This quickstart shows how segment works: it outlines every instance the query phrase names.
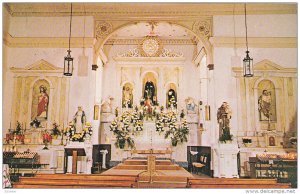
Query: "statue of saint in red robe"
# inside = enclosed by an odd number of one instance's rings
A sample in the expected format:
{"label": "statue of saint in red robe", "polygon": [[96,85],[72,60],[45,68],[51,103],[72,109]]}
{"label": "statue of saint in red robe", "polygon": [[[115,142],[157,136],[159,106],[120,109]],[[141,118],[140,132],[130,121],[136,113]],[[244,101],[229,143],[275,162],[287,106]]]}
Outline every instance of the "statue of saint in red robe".
{"label": "statue of saint in red robe", "polygon": [[40,94],[38,98],[39,102],[38,101],[37,117],[43,118],[47,119],[47,113],[48,109],[49,97],[47,93],[46,92],[47,88],[45,86],[41,85],[40,88]]}

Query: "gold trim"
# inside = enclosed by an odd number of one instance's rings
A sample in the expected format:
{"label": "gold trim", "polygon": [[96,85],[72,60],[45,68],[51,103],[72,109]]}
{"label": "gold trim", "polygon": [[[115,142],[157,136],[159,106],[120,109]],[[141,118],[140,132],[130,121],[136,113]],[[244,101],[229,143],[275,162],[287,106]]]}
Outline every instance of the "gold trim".
{"label": "gold trim", "polygon": [[[297,48],[297,38],[291,37],[255,37],[249,38],[248,36],[248,44],[250,48]],[[232,37],[211,37],[209,40],[215,48],[216,47],[225,47],[230,48],[234,47],[239,48],[245,48],[246,46],[245,38],[239,37],[236,38]]]}
{"label": "gold trim", "polygon": [[[139,43],[138,48],[139,50],[141,55],[144,57],[158,57],[162,52],[163,45],[162,44],[161,40],[156,36],[147,36]],[[143,46],[146,40],[147,42],[148,40],[152,40],[156,41],[158,45],[158,49],[157,50],[154,54],[150,54],[146,52],[143,48]]]}

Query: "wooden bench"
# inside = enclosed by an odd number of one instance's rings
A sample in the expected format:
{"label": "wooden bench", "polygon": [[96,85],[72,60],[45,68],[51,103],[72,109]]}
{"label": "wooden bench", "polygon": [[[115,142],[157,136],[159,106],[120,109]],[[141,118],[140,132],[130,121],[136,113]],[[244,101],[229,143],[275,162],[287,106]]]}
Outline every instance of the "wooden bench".
{"label": "wooden bench", "polygon": [[243,189],[251,188],[255,189],[256,188],[267,188],[265,189],[272,188],[291,188],[291,185],[288,183],[277,183],[276,179],[248,179],[228,178],[219,178],[205,179],[189,178],[187,187],[190,188],[245,188]]}
{"label": "wooden bench", "polygon": [[110,176],[102,175],[86,175],[64,174],[41,174],[34,177],[20,177],[19,182],[13,184],[13,188],[102,188],[137,188],[137,182],[138,176],[114,176],[108,175]]}

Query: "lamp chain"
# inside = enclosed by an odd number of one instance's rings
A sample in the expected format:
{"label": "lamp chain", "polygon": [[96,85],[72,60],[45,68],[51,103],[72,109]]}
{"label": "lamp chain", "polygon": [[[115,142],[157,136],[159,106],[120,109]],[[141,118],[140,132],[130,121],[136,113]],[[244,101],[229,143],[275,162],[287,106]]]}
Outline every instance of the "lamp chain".
{"label": "lamp chain", "polygon": [[246,4],[244,4],[245,14],[245,21],[246,35],[246,42],[247,52],[248,50],[248,45],[247,32],[247,25],[246,12]]}
{"label": "lamp chain", "polygon": [[70,22],[70,26],[69,39],[69,51],[70,49],[70,43],[71,35],[71,31],[72,17],[72,2],[71,4],[71,9]]}

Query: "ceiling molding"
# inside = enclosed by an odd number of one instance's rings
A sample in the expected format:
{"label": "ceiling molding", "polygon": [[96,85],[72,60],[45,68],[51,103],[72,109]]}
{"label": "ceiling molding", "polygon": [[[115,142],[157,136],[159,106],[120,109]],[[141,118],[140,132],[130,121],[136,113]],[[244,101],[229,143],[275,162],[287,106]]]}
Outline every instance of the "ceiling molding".
{"label": "ceiling molding", "polygon": [[[249,47],[256,48],[297,48],[297,38],[291,37],[248,37],[248,43]],[[237,38],[231,37],[211,37],[209,40],[215,48],[216,47],[237,48],[245,48],[246,46],[246,41],[244,37],[235,37]]]}
{"label": "ceiling molding", "polygon": [[[50,37],[41,38],[39,37],[13,37],[8,34],[4,34],[3,39],[4,43],[9,47],[20,48],[68,48],[69,46],[69,38],[67,37],[54,38]],[[89,38],[75,37],[71,39],[71,48],[83,48],[81,47],[88,48],[92,48],[93,46],[94,38],[88,37]]]}
{"label": "ceiling molding", "polygon": [[[128,19],[154,19],[158,18],[167,19],[186,19],[190,18],[195,19],[195,17],[207,15],[233,15],[233,9],[235,15],[244,15],[244,3],[186,3],[182,7],[183,3],[73,3],[73,15],[76,16],[88,15],[100,17],[102,19],[113,19],[117,20]],[[70,3],[4,3],[4,6],[12,16],[20,17],[25,16],[70,16]],[[297,3],[249,3],[247,6],[247,14],[297,14]]]}

